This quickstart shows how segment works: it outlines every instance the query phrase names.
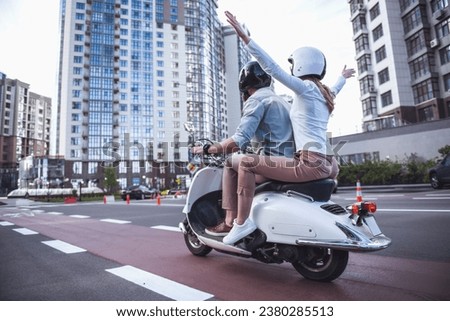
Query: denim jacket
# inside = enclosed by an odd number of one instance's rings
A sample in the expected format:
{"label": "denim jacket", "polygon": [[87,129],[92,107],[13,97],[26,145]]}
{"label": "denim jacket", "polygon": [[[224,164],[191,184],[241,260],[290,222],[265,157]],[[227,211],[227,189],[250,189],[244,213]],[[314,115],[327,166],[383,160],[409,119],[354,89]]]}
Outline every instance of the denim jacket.
{"label": "denim jacket", "polygon": [[251,144],[256,144],[263,148],[262,154],[267,155],[293,157],[294,151],[294,142],[292,128],[289,113],[290,105],[282,98],[275,94],[272,88],[268,87],[264,87],[259,89],[245,102],[240,123],[235,134],[231,137],[237,145],[242,149],[244,149]]}

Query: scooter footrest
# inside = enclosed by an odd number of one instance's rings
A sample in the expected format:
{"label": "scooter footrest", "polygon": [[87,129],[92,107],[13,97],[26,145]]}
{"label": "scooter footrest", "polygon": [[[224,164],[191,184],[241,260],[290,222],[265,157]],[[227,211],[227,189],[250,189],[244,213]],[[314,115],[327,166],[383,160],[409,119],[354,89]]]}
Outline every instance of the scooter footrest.
{"label": "scooter footrest", "polygon": [[291,190],[310,196],[316,201],[323,202],[330,200],[332,192],[334,188],[335,183],[333,179],[320,179],[322,180],[308,181],[310,182],[295,183],[276,181],[268,181],[261,184],[257,186],[255,194],[263,192],[272,191],[287,192],[285,191]]}

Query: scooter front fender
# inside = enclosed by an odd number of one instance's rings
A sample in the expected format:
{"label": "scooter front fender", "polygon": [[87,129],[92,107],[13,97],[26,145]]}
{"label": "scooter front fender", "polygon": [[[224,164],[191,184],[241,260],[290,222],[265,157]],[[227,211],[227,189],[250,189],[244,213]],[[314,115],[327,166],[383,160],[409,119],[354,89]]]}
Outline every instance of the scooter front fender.
{"label": "scooter front fender", "polygon": [[195,175],[191,183],[186,199],[185,205],[183,209],[183,213],[186,214],[190,212],[193,205],[198,199],[207,194],[211,192],[222,190],[222,182],[223,168],[213,167],[205,167],[198,171]]}

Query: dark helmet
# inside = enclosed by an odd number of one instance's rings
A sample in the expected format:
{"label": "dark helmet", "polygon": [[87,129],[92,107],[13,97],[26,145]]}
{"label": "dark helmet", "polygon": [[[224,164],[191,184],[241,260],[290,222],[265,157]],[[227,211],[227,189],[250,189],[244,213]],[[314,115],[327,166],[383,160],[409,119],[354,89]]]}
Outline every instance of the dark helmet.
{"label": "dark helmet", "polygon": [[248,88],[254,88],[256,89],[264,87],[269,87],[271,84],[271,76],[266,73],[261,67],[258,62],[254,61],[250,61],[244,66],[240,72],[239,81],[239,90],[243,93],[247,92]]}

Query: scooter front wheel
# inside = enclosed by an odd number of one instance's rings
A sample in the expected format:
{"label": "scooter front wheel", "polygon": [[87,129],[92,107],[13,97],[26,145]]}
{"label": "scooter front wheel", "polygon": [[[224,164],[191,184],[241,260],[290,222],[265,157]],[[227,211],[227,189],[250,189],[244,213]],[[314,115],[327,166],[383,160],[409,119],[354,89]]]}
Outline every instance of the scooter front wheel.
{"label": "scooter front wheel", "polygon": [[336,250],[328,248],[321,248],[307,247],[305,250],[306,254],[303,259],[292,263],[293,267],[304,277],[311,280],[325,282],[329,282],[339,277],[344,271],[348,262],[348,251]]}
{"label": "scooter front wheel", "polygon": [[185,219],[184,224],[186,227],[186,233],[184,233],[184,237],[185,243],[189,250],[193,255],[200,256],[205,256],[211,252],[212,248],[200,242],[200,241],[190,227]]}

